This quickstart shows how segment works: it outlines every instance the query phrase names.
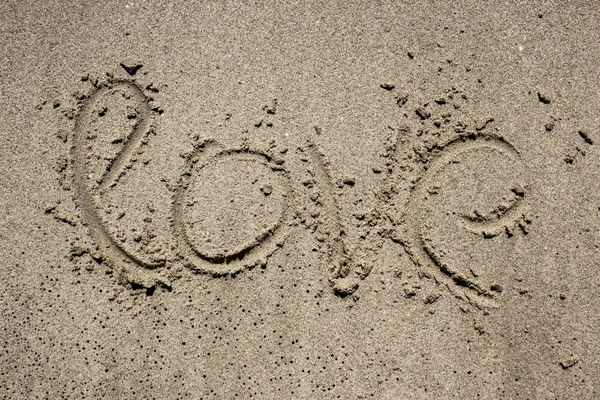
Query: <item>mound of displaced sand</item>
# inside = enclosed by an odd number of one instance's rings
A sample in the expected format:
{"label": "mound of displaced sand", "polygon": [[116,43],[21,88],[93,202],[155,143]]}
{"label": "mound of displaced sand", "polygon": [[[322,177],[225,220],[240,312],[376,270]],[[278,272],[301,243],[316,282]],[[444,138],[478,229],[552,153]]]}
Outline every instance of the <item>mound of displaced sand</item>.
{"label": "mound of displaced sand", "polygon": [[600,7],[592,2],[528,2],[483,7],[479,2],[413,4],[370,2],[355,4],[323,0],[294,4],[128,2],[0,3],[0,167],[0,255],[0,398],[13,399],[111,398],[116,399],[596,399],[600,397],[600,117]]}

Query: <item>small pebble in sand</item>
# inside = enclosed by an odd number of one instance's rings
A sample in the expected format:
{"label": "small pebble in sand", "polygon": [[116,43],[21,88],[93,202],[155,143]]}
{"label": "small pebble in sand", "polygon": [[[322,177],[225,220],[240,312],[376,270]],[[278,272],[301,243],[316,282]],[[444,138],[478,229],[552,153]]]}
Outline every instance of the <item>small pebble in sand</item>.
{"label": "small pebble in sand", "polygon": [[538,93],[538,100],[544,104],[550,104],[552,100],[551,99],[547,93],[539,92]]}
{"label": "small pebble in sand", "polygon": [[581,137],[587,144],[592,145],[593,145],[594,142],[593,141],[587,132],[580,130],[578,132]]}
{"label": "small pebble in sand", "polygon": [[140,63],[129,60],[127,60],[120,63],[120,66],[131,76],[133,76],[144,66]]}
{"label": "small pebble in sand", "polygon": [[431,115],[424,107],[420,107],[416,109],[415,112],[422,120],[428,119]]}
{"label": "small pebble in sand", "polygon": [[272,192],[273,190],[272,186],[267,184],[268,185],[264,185],[266,186],[261,187],[261,191],[265,196],[269,196]]}

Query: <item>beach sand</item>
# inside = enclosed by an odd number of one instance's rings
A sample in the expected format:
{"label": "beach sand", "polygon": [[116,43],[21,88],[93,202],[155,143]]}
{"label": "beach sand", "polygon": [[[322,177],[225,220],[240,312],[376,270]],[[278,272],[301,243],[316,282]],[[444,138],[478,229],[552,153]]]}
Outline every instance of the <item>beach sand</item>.
{"label": "beach sand", "polygon": [[600,390],[600,6],[593,1],[517,1],[489,6],[476,1],[384,2],[301,1],[296,3],[162,1],[0,2],[0,270],[0,398],[15,399],[599,399]]}

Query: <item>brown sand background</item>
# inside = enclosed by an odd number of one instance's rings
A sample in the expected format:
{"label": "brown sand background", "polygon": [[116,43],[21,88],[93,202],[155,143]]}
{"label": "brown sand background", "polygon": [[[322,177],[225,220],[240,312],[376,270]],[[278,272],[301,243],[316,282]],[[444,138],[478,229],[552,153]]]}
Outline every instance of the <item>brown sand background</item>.
{"label": "brown sand background", "polygon": [[325,0],[279,4],[246,2],[0,2],[0,268],[0,397],[10,399],[64,398],[457,399],[596,399],[600,397],[600,186],[600,5],[594,1],[518,1],[486,6],[477,1],[443,2],[340,2]]}

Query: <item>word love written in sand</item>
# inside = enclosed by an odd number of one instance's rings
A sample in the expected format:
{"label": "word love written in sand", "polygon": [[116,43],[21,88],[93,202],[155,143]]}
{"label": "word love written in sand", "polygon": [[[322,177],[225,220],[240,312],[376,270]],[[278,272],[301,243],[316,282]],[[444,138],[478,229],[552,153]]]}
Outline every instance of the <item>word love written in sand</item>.
{"label": "word love written in sand", "polygon": [[[155,129],[149,98],[135,82],[118,81],[99,85],[84,101],[76,121],[72,150],[76,199],[86,224],[103,257],[132,282],[151,285],[161,282],[170,286],[168,271],[174,265],[182,265],[194,271],[219,276],[234,274],[257,265],[264,266],[268,257],[282,246],[291,229],[302,226],[314,233],[320,245],[319,249],[328,260],[332,285],[337,293],[343,296],[353,293],[371,270],[369,253],[377,251],[386,235],[376,234],[367,248],[348,254],[343,243],[343,229],[338,213],[335,190],[322,154],[308,138],[295,151],[260,149],[246,145],[235,148],[225,148],[213,140],[198,141],[190,155],[186,154],[185,165],[178,182],[167,187],[170,193],[153,196],[154,203],[169,198],[168,216],[154,211],[165,208],[148,201],[145,210],[138,206],[140,194],[127,189],[127,175]],[[432,207],[431,198],[435,196],[437,180],[467,155],[478,154],[488,157],[497,157],[516,172],[516,178],[524,176],[519,152],[501,137],[478,133],[462,135],[442,146],[412,187],[402,229],[386,225],[390,213],[396,212],[380,195],[378,209],[371,224],[376,231],[396,230],[412,260],[422,268],[427,269],[455,293],[480,307],[494,306],[497,294],[492,285],[479,282],[476,276],[446,262],[429,231],[438,211],[444,207]],[[491,239],[501,234],[512,236],[511,226],[522,225],[526,194],[524,184],[515,184],[501,206],[484,213],[452,213],[461,230]],[[123,210],[132,204],[140,208],[127,214]],[[161,244],[157,239],[161,234],[168,237]]]}

